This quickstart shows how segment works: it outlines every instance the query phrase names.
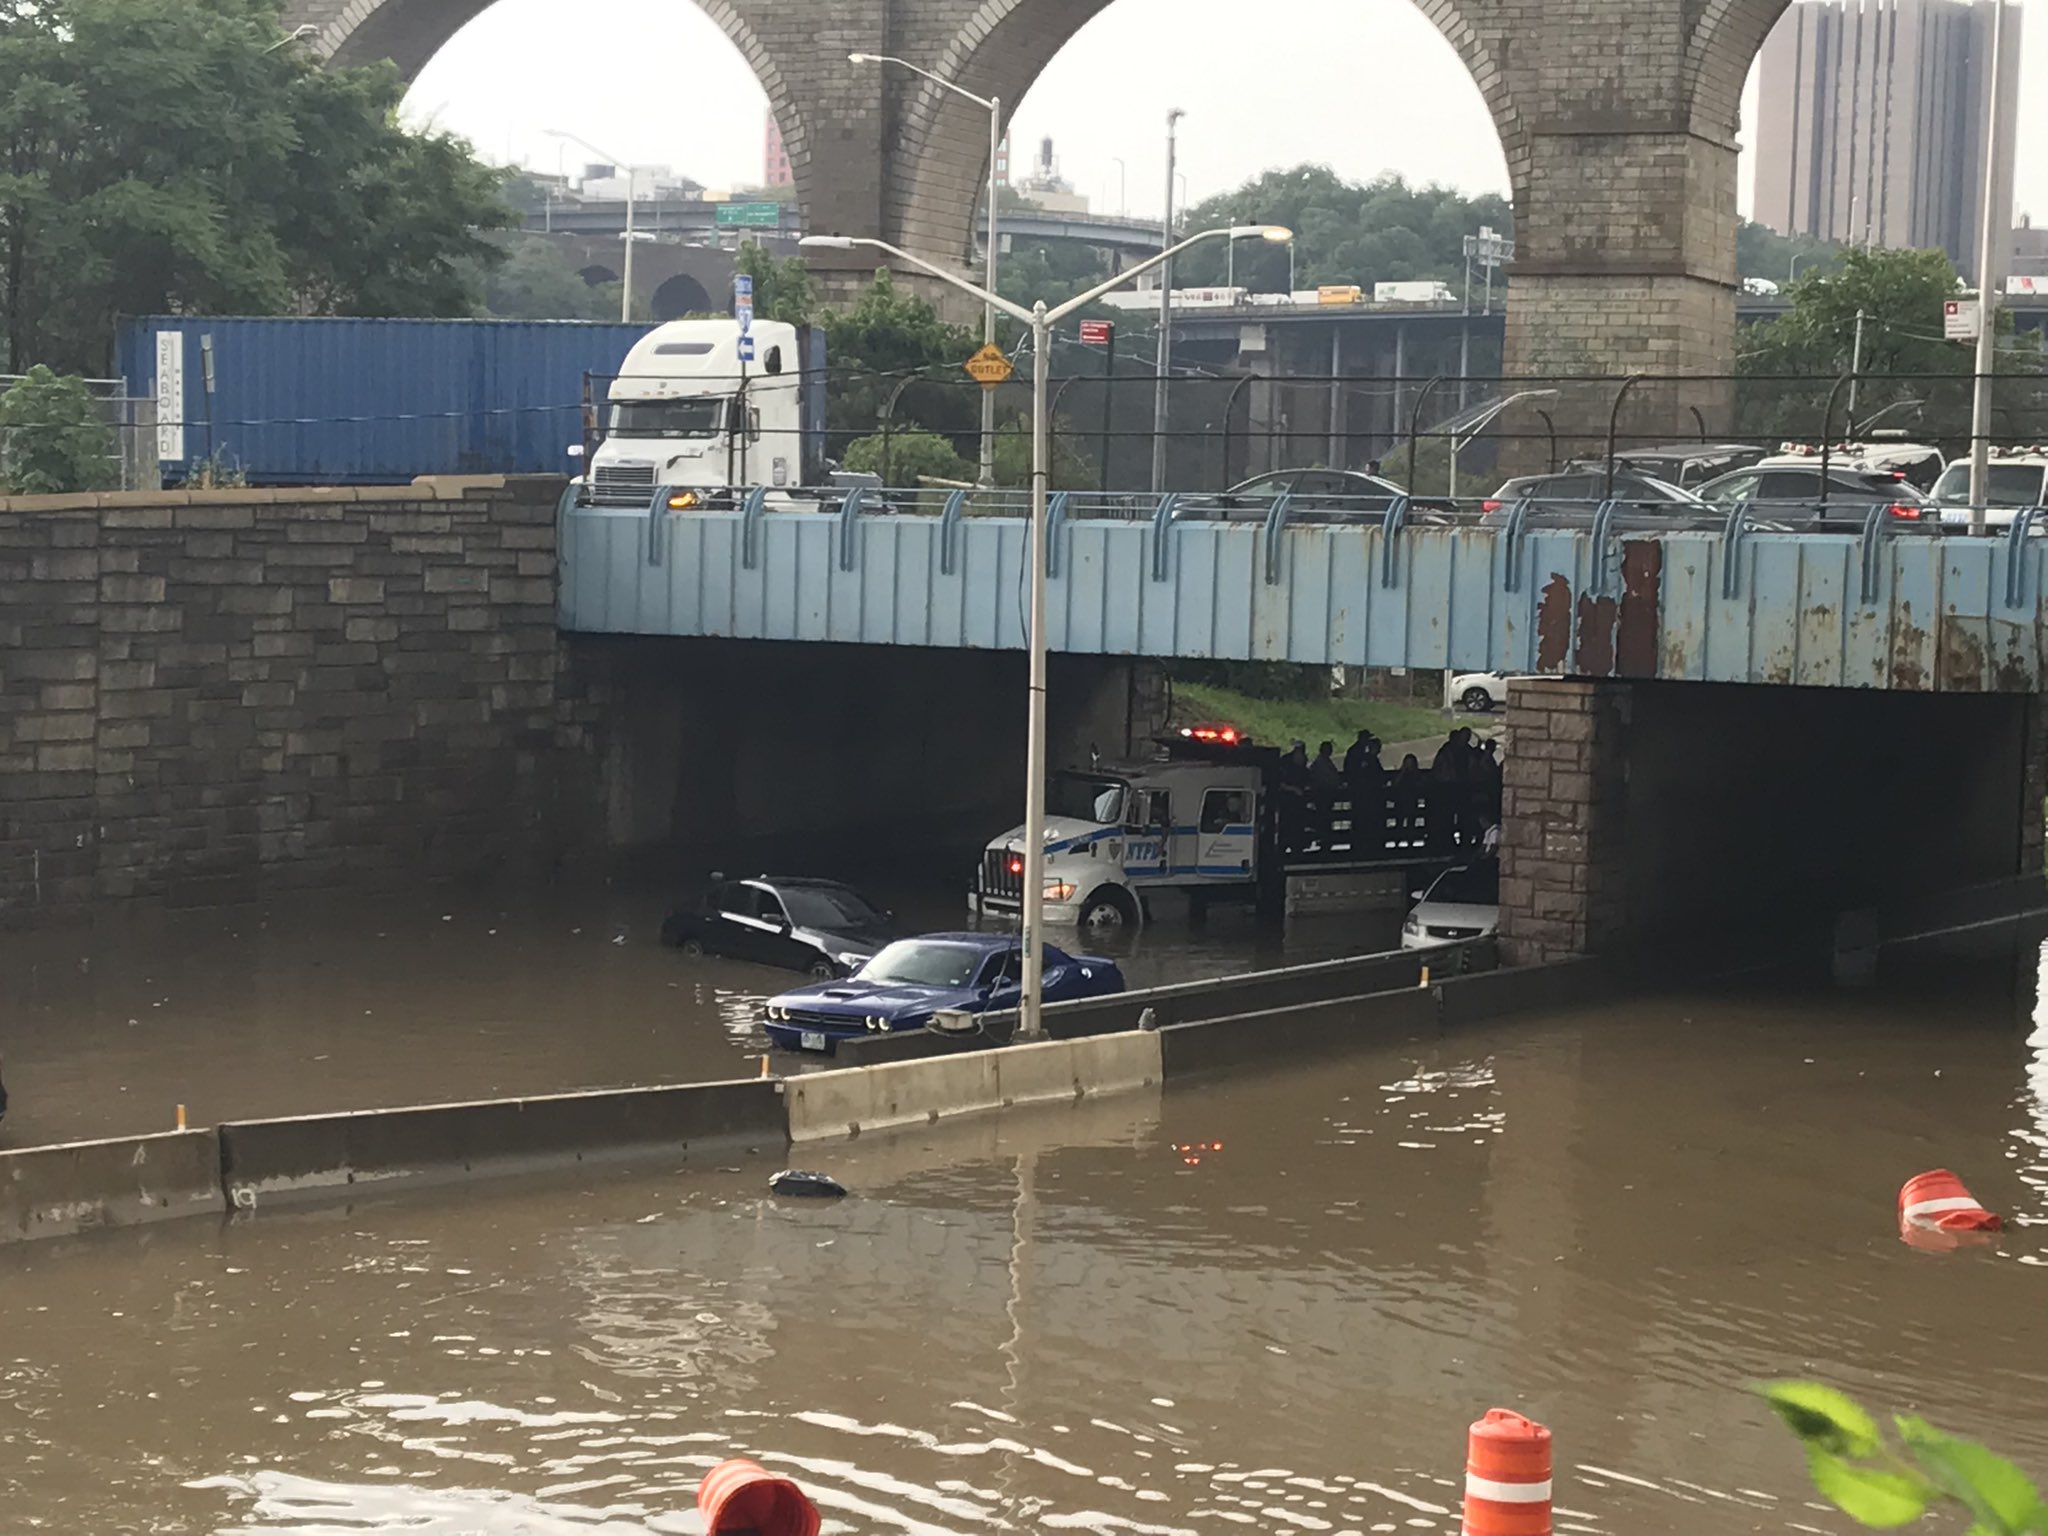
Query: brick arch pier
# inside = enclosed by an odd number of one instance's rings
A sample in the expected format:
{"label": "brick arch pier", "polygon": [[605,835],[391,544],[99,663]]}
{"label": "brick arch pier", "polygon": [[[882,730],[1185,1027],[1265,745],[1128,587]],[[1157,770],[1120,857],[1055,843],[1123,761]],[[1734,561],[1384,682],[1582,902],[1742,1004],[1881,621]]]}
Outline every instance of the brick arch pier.
{"label": "brick arch pier", "polygon": [[[1741,89],[1751,61],[1787,0],[1416,0],[1470,69],[1501,137],[1512,183],[1519,250],[1511,287],[1506,351],[1510,369],[1527,374],[1731,373],[1734,343],[1737,132]],[[1063,45],[1114,0],[696,0],[725,30],[762,80],[789,150],[808,230],[879,236],[940,259],[961,260],[971,250],[973,209],[986,172],[986,129],[975,108],[902,71],[848,67],[853,49],[918,59],[975,91],[1016,103]],[[338,61],[385,57],[414,72],[488,0],[290,0],[286,18],[322,26],[321,48]],[[1707,384],[1642,392],[1641,411],[1691,425],[1691,406],[1718,418],[1727,408],[1726,386]]]}

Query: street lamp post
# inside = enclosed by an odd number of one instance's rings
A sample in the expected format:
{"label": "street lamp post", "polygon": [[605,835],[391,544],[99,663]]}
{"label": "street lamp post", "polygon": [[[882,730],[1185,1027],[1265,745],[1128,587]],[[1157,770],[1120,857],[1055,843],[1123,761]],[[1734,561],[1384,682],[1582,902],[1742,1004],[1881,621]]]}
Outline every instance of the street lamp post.
{"label": "street lamp post", "polygon": [[832,249],[871,248],[909,264],[1031,326],[1033,346],[1033,402],[1030,531],[1027,550],[1029,570],[1029,682],[1024,839],[1020,926],[1023,967],[1018,1038],[1031,1039],[1042,1035],[1043,908],[1045,869],[1045,798],[1047,781],[1046,696],[1047,687],[1046,556],[1050,419],[1049,373],[1052,329],[1065,318],[1194,245],[1213,239],[1263,238],[1274,242],[1291,241],[1292,232],[1280,226],[1252,225],[1207,230],[1186,239],[1051,309],[1041,300],[1028,310],[939,266],[877,239],[811,235],[800,242],[804,247]]}
{"label": "street lamp post", "polygon": [[632,320],[632,303],[634,287],[634,251],[638,236],[635,226],[635,200],[639,167],[629,164],[576,134],[556,129],[547,129],[548,136],[577,144],[615,167],[625,169],[627,181],[621,304],[621,324],[630,324]]}
{"label": "street lamp post", "polygon": [[1166,433],[1169,416],[1168,376],[1171,360],[1172,257],[1174,248],[1174,212],[1177,123],[1186,113],[1177,107],[1167,113],[1165,208],[1162,224],[1162,252],[1158,260],[1149,264],[1161,266],[1159,327],[1156,345],[1156,368],[1151,488],[1155,494],[1163,492],[1166,472]]}
{"label": "street lamp post", "polygon": [[264,57],[275,53],[294,43],[308,41],[318,37],[321,29],[311,24],[301,24],[276,42],[262,50]]}
{"label": "street lamp post", "polygon": [[[900,57],[851,52],[847,61],[858,64],[898,65],[944,90],[986,109],[989,117],[989,143],[984,291],[991,296],[998,291],[999,240],[998,235],[998,166],[1001,150],[1001,106],[999,97],[983,97]],[[985,488],[994,484],[995,428],[995,392],[984,390],[982,398],[979,476],[979,484]],[[984,302],[984,345],[996,343],[996,304]]]}

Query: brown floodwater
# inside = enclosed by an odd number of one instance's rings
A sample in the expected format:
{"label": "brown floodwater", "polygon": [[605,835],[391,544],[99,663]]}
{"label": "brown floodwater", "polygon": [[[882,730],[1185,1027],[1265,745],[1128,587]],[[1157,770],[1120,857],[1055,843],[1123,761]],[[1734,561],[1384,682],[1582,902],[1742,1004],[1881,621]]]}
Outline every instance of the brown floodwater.
{"label": "brown floodwater", "polygon": [[[0,973],[10,978],[8,1007],[0,1017],[0,1060],[12,1101],[0,1148],[169,1129],[182,1102],[190,1123],[753,1075],[767,1046],[758,1007],[770,994],[803,983],[795,974],[716,958],[690,961],[657,941],[670,898],[656,886],[492,890],[428,889],[375,901],[309,898],[270,906],[185,912],[113,911],[87,927],[0,936]],[[1397,943],[1401,913],[1368,913],[1275,927],[1242,910],[1218,909],[1200,929],[1168,922],[1091,945],[1117,956],[1134,987],[1386,949]],[[957,891],[940,881],[903,881],[875,889],[910,932],[970,927]]]}
{"label": "brown floodwater", "polygon": [[[1576,1536],[1845,1531],[1811,1496],[1799,1453],[1745,1389],[1758,1378],[1807,1373],[1995,1444],[2038,1474],[2048,1465],[2048,1033],[2033,1017],[2033,979],[2010,961],[1921,967],[1866,993],[1749,984],[1382,1043],[1298,1069],[803,1150],[854,1192],[835,1204],[769,1199],[764,1161],[685,1175],[654,1167],[165,1225],[0,1250],[0,1504],[8,1531],[543,1536],[697,1531],[691,1493],[705,1468],[729,1453],[751,1454],[812,1488],[834,1533],[1098,1532],[1108,1536],[1454,1532],[1465,1424],[1490,1405],[1520,1407],[1556,1432],[1559,1528]],[[1993,1248],[1934,1256],[1898,1243],[1893,1202],[1905,1177],[1949,1165],[2013,1225]]]}

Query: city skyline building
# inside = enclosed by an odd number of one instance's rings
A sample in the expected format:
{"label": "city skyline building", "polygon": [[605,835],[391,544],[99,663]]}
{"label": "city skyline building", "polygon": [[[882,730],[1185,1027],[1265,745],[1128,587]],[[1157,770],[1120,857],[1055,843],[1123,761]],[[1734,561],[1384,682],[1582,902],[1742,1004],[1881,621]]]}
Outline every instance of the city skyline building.
{"label": "city skyline building", "polygon": [[[1984,188],[1985,104],[1989,92],[1995,0],[1797,0],[1775,26],[1760,55],[1754,217],[1780,233],[1886,247],[1944,249],[1964,275],[1974,277]],[[2001,97],[2008,143],[2018,110],[2018,37],[2012,37]],[[2009,155],[1997,178],[2000,227],[2012,224],[2013,169]],[[2006,27],[2019,29],[2023,8],[2015,3],[2007,9]]]}

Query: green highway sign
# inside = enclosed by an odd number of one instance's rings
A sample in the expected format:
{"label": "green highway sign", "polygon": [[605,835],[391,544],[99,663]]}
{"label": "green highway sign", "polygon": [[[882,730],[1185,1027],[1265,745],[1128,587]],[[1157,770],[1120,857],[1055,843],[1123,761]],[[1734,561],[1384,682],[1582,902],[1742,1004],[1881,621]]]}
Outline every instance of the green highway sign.
{"label": "green highway sign", "polygon": [[781,222],[782,204],[769,202],[752,202],[748,203],[724,203],[716,205],[714,217],[715,228],[752,227],[778,228]]}

